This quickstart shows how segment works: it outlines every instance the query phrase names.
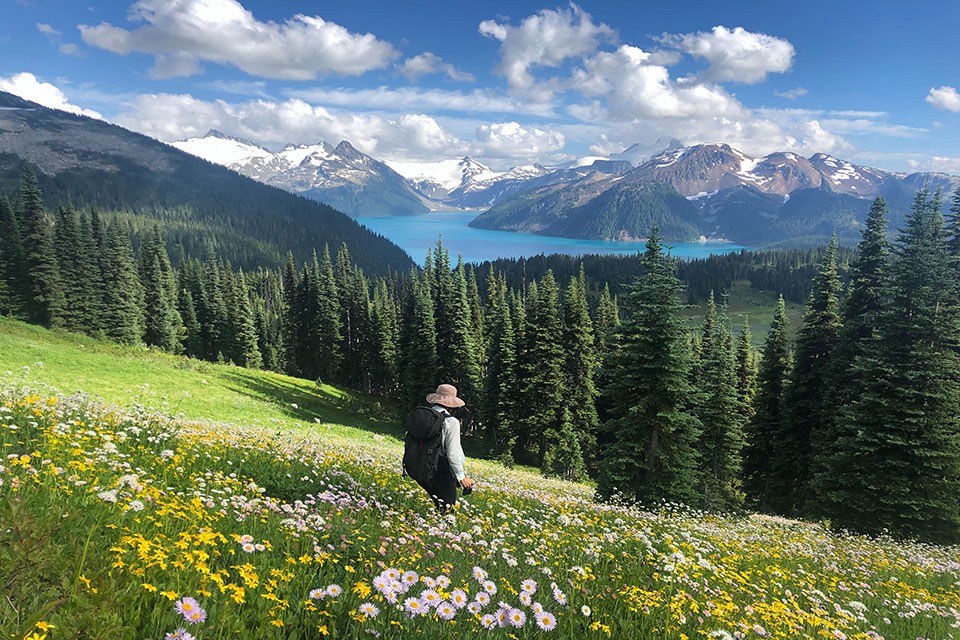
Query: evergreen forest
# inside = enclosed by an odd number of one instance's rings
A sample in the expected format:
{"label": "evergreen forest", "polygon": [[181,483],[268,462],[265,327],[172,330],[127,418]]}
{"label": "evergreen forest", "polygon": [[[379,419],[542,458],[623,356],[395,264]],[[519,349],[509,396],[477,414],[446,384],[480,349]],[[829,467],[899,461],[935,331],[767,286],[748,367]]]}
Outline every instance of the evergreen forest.
{"label": "evergreen forest", "polygon": [[[920,189],[902,229],[889,238],[884,198],[874,201],[856,251],[831,245],[812,251],[759,251],[678,262],[655,230],[640,255],[631,257],[545,257],[470,265],[452,257],[441,241],[409,272],[366,273],[346,246],[318,248],[300,264],[291,253],[277,266],[239,269],[211,244],[203,259],[164,238],[160,227],[132,230],[128,218],[66,203],[49,212],[34,173],[25,170],[13,201],[0,194],[0,312],[35,324],[245,367],[262,368],[352,387],[410,409],[440,382],[453,383],[468,405],[460,420],[500,461],[536,466],[547,476],[595,481],[597,499],[646,503],[675,502],[718,513],[751,511],[829,521],[834,528],[939,542],[960,542],[960,191],[945,203],[943,194]],[[749,322],[733,327],[722,294],[739,279],[782,294],[774,322],[759,351],[754,348]],[[784,300],[805,301],[804,317],[791,340]],[[690,301],[706,307],[699,327],[692,332],[682,313]]]}

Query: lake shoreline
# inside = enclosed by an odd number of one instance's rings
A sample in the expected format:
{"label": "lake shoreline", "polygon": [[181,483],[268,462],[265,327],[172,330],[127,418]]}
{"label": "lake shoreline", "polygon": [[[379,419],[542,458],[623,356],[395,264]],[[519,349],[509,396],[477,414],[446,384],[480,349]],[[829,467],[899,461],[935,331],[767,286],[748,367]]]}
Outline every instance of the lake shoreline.
{"label": "lake shoreline", "polygon": [[[645,239],[615,240],[598,240],[567,238],[509,231],[481,229],[468,226],[470,221],[477,216],[477,212],[445,211],[407,216],[387,217],[363,216],[354,218],[359,224],[389,239],[405,250],[415,261],[420,262],[440,238],[452,256],[462,255],[464,262],[477,264],[502,258],[529,258],[541,255],[562,254],[576,256],[596,254],[603,255],[608,254],[632,255],[642,251]],[[711,238],[702,238],[698,241],[682,243],[667,243],[673,256],[681,258],[698,258],[738,251],[749,247]]]}

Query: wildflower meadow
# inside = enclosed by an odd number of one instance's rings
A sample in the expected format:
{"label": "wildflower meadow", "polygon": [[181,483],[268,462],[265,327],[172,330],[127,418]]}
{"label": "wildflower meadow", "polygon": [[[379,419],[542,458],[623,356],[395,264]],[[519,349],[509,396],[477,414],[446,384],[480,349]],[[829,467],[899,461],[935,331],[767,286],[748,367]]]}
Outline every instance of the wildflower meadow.
{"label": "wildflower meadow", "polygon": [[352,638],[621,638],[632,639],[763,638],[947,640],[960,636],[960,549],[844,535],[815,524],[758,516],[715,516],[665,505],[651,510],[594,503],[591,489],[485,463],[471,468],[479,489],[461,500],[454,523],[434,515],[423,491],[400,473],[398,445],[385,440],[366,444],[333,439],[317,428],[297,431],[191,423],[139,405],[111,406],[82,394],[63,396],[39,385],[8,377],[0,385],[0,572],[2,637],[35,640],[66,638],[237,639]]}

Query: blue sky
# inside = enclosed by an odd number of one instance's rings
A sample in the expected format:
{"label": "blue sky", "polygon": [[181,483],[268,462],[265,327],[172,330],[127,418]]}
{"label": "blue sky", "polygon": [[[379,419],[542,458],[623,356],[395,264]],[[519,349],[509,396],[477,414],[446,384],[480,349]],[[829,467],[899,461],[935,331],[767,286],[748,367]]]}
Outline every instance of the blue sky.
{"label": "blue sky", "polygon": [[286,142],[348,141],[381,159],[422,163],[470,154],[500,168],[527,162],[556,163],[583,156],[615,154],[633,143],[654,147],[658,139],[678,139],[681,143],[726,142],[754,156],[785,149],[810,154],[820,151],[886,169],[960,171],[960,40],[953,35],[960,20],[960,2],[600,2],[575,4],[516,2],[267,2],[248,0],[143,0],[134,1],[5,0],[0,11],[0,87],[52,106],[81,110],[167,141],[198,135],[213,127],[274,148]]}

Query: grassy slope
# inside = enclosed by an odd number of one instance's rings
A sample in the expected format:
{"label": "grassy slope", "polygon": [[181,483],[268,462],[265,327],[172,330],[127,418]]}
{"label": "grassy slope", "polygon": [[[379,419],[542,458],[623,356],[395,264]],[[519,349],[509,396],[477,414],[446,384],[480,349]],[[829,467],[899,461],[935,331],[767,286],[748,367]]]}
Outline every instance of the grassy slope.
{"label": "grassy slope", "polygon": [[[102,397],[106,402],[126,404],[137,402],[197,421],[295,429],[328,438],[367,442],[382,439],[399,447],[404,433],[398,408],[369,395],[328,385],[319,387],[312,381],[266,371],[257,371],[172,355],[142,347],[126,347],[99,341],[84,335],[56,332],[0,316],[0,375],[29,367],[28,380],[47,384],[64,393],[81,391]],[[488,457],[488,449],[480,437],[464,434],[462,441],[465,452],[475,466],[479,458]],[[519,469],[538,473],[536,469],[518,465]]]}
{"label": "grassy slope", "polygon": [[[745,315],[749,317],[753,344],[757,349],[761,349],[773,319],[777,303],[777,294],[752,288],[749,282],[740,280],[734,283],[727,300],[730,323],[736,334],[741,329]],[[786,304],[788,336],[794,337],[800,325],[804,306],[788,301]],[[691,330],[699,331],[702,325],[706,304],[692,306],[684,312]]]}
{"label": "grassy slope", "polygon": [[269,425],[313,425],[320,420],[319,430],[351,439],[370,438],[371,433],[400,437],[403,431],[391,407],[385,407],[370,396],[308,381],[270,372],[249,370],[227,365],[219,365],[158,352],[141,347],[125,347],[104,343],[85,336],[53,332],[0,316],[0,372],[30,367],[28,379],[48,384],[67,394],[79,390],[103,397],[107,402],[128,404],[137,401],[197,420]]}

